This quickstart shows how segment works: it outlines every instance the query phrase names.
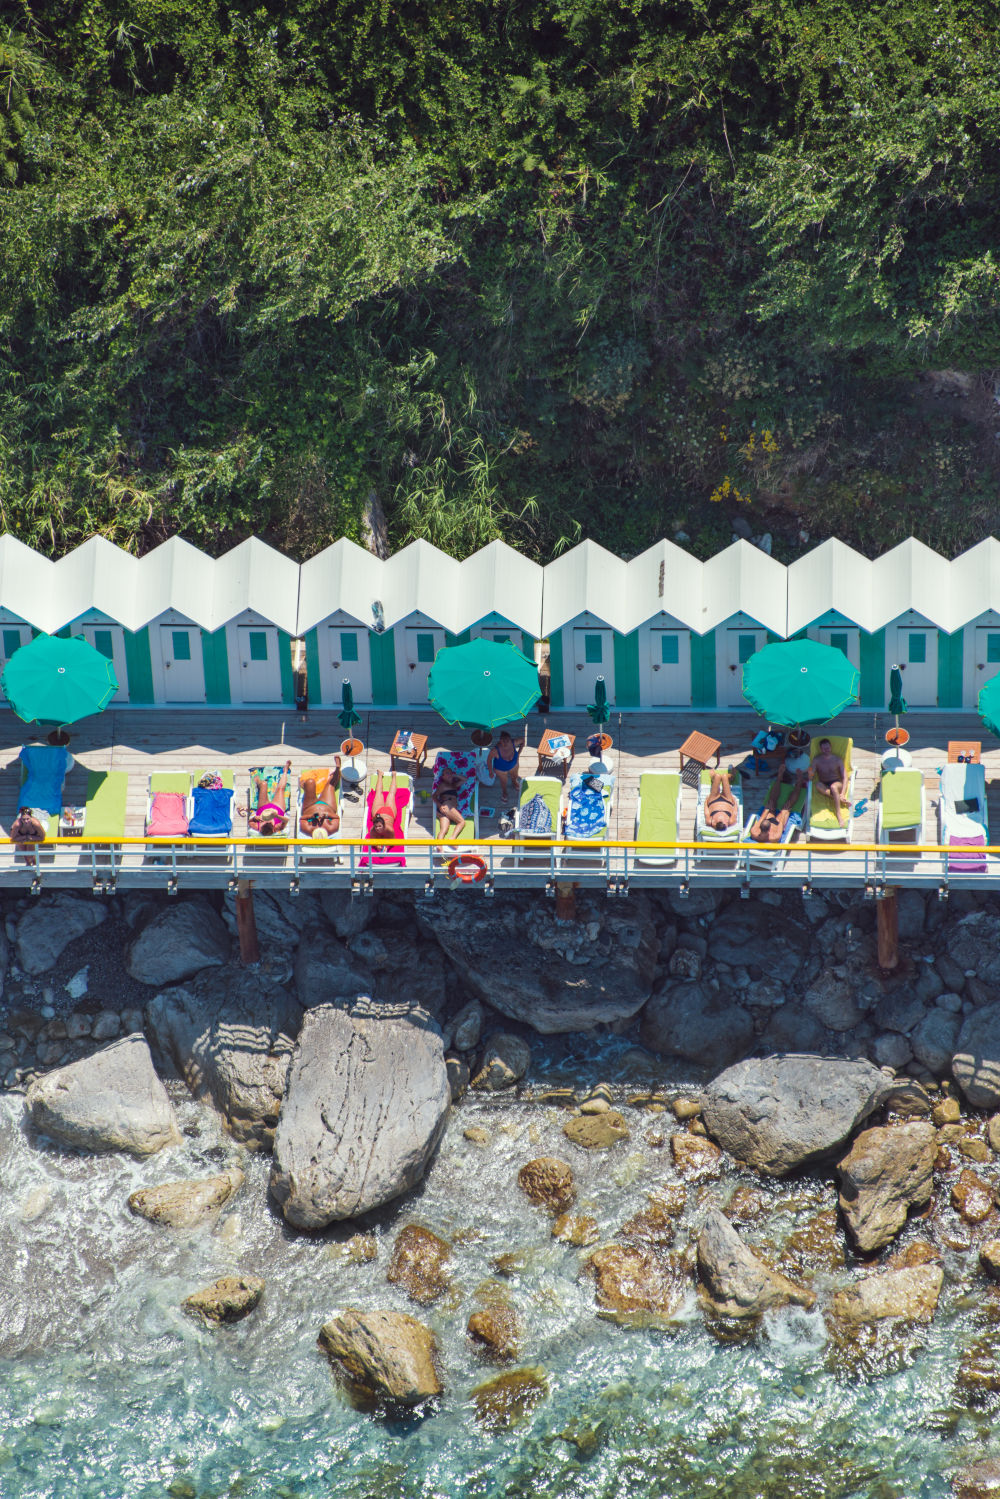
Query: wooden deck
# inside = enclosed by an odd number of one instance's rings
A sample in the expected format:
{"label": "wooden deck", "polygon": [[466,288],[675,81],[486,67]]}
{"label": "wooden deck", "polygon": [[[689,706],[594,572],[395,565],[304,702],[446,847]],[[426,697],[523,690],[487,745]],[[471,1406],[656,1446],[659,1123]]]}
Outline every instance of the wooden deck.
{"label": "wooden deck", "polygon": [[[78,760],[67,785],[67,802],[83,804],[87,769],[122,770],[129,775],[127,835],[142,835],[149,773],[231,767],[235,773],[236,807],[245,806],[251,766],[291,761],[296,774],[311,765],[327,765],[344,737],[335,710],[239,709],[156,709],[119,708],[74,726],[71,749]],[[754,713],[709,710],[703,713],[655,712],[614,714],[608,728],[615,742],[608,756],[617,778],[610,836],[632,839],[639,776],[644,769],[678,769],[677,747],[696,726],[722,741],[722,766],[742,764],[761,721]],[[946,762],[949,739],[980,739],[989,780],[989,814],[994,839],[1000,829],[1000,747],[973,712],[910,712],[905,721],[915,765],[925,773],[927,795],[923,842],[936,842],[938,768]],[[427,768],[418,780],[411,837],[432,837],[431,766],[438,748],[471,749],[468,732],[447,727],[435,713],[405,709],[364,713],[357,732],[364,742],[369,774],[389,767],[387,748],[401,725],[429,735]],[[853,737],[857,772],[854,800],[869,799],[865,813],[855,819],[854,843],[875,841],[875,792],[888,715],[858,711],[842,715],[828,731]],[[522,774],[535,773],[535,748],[546,725],[577,735],[574,771],[587,768],[586,737],[593,729],[584,711],[532,716],[528,722],[528,747],[521,757]],[[9,709],[0,710],[0,770],[12,765],[31,732]],[[7,830],[17,806],[18,774],[13,767],[0,777],[0,825]],[[363,797],[345,802],[341,833],[348,838],[362,836]],[[682,807],[681,838],[693,838],[695,794],[685,787]],[[745,780],[745,805],[748,811],[760,804],[771,778]],[[482,787],[480,804],[501,810],[498,788]],[[496,837],[496,817],[481,823],[481,841]],[[245,822],[237,817],[234,832],[245,831]]]}

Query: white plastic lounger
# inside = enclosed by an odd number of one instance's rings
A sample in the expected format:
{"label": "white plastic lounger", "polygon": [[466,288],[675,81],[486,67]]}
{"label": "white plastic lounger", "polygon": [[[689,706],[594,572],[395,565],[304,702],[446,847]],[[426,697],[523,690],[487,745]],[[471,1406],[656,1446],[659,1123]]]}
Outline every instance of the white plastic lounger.
{"label": "white plastic lounger", "polygon": [[876,831],[876,843],[920,843],[925,811],[925,791],[923,773],[916,768],[883,773],[880,779]]}
{"label": "white plastic lounger", "polygon": [[939,841],[942,845],[953,846],[956,851],[945,855],[946,871],[958,873],[985,873],[988,867],[986,853],[980,852],[989,842],[989,834],[985,767],[978,763],[949,763],[942,768],[938,811],[939,823]]}
{"label": "white plastic lounger", "polygon": [[853,802],[856,773],[852,761],[853,741],[849,738],[827,735],[810,740],[810,761],[818,754],[821,738],[828,739],[833,753],[839,756],[844,764],[846,783],[841,805],[846,820],[843,826],[838,823],[832,799],[812,778],[809,782],[806,807],[807,836],[809,841],[850,842],[853,834]]}
{"label": "white plastic lounger", "polygon": [[780,785],[777,799],[778,811],[782,810],[791,802],[794,810],[789,818],[778,842],[758,841],[753,838],[751,829],[766,812],[766,801],[746,822],[742,841],[758,845],[749,855],[749,862],[754,865],[775,868],[780,867],[787,861],[789,845],[796,839],[804,822],[807,794],[806,787],[796,787],[793,782],[785,782]]}
{"label": "white plastic lounger", "polygon": [[731,843],[740,842],[743,828],[743,797],[742,788],[739,778],[734,774],[730,781],[730,787],[737,806],[737,817],[733,826],[718,830],[708,824],[706,816],[706,804],[714,773],[706,768],[701,772],[696,813],[695,828],[695,840],[710,843]]}
{"label": "white plastic lounger", "polygon": [[[560,864],[577,865],[583,863],[604,862],[609,851],[594,845],[610,838],[610,819],[614,805],[614,776],[609,771],[601,774],[587,772],[571,776],[563,817],[562,837],[574,840],[572,847],[561,849],[559,856]],[[584,782],[592,779],[600,782],[602,819],[599,823],[590,811],[597,812],[596,792],[588,795]],[[617,855],[620,851],[610,851]]]}
{"label": "white plastic lounger", "polygon": [[[564,784],[560,777],[542,775],[526,778],[522,782],[515,824],[515,837],[520,840],[534,838],[545,841],[559,838],[561,823],[561,804]],[[522,809],[536,794],[541,796],[550,812],[552,825],[548,832],[536,833],[522,827]],[[550,850],[544,849],[535,854],[525,848],[519,848],[515,851],[519,863],[549,863]]]}
{"label": "white plastic lounger", "polygon": [[[648,771],[640,774],[635,823],[635,839],[637,843],[652,843],[661,838],[666,846],[678,841],[682,800],[681,776],[677,772]],[[637,849],[634,856],[636,863],[660,867],[677,864],[678,852],[665,846],[662,851],[655,848]]]}

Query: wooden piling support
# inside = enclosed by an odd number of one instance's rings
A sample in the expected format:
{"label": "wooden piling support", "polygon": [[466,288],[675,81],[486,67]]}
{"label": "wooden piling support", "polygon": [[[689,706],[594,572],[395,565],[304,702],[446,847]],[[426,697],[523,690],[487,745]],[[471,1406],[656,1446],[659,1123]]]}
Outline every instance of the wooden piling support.
{"label": "wooden piling support", "polygon": [[261,961],[256,924],[251,880],[240,879],[237,884],[235,908],[240,951],[240,960],[244,967]]}
{"label": "wooden piling support", "polygon": [[894,971],[899,965],[899,941],[897,893],[895,889],[887,889],[883,897],[876,902],[877,910],[877,935],[878,963],[881,970],[888,972]]}
{"label": "wooden piling support", "polygon": [[577,915],[575,897],[576,885],[571,882],[556,882],[556,894],[555,915],[557,920],[570,921],[575,920]]}

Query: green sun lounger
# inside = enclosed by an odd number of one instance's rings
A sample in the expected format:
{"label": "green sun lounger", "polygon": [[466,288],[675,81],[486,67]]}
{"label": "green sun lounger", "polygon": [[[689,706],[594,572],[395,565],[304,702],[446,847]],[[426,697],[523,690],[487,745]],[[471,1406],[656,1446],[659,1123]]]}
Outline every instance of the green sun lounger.
{"label": "green sun lounger", "polygon": [[149,778],[149,788],[150,794],[163,793],[178,793],[186,796],[190,793],[191,783],[190,773],[184,772],[160,772],[151,774]]}
{"label": "green sun lounger", "polygon": [[914,769],[884,773],[880,781],[876,842],[909,841],[919,843],[922,830],[924,811],[924,785],[922,772]]}
{"label": "green sun lounger", "polygon": [[[519,809],[525,805],[534,795],[539,794],[549,809],[552,821],[551,831],[543,836],[547,839],[557,839],[560,835],[560,807],[563,788],[563,782],[555,777],[542,776],[526,779],[522,782],[521,793],[519,799]],[[517,836],[534,836],[524,835],[519,832]]]}
{"label": "green sun lounger", "polygon": [[[681,776],[675,772],[649,771],[641,774],[639,780],[639,794],[635,827],[635,842],[652,842],[661,838],[667,845],[678,840],[678,825],[681,791]],[[677,851],[664,846],[663,849],[649,848],[636,850],[635,862],[657,864],[676,863]]]}
{"label": "green sun lounger", "polygon": [[115,840],[124,837],[125,831],[128,784],[127,772],[117,771],[105,772],[91,771],[88,775],[86,810],[82,833],[82,842],[90,839]]}

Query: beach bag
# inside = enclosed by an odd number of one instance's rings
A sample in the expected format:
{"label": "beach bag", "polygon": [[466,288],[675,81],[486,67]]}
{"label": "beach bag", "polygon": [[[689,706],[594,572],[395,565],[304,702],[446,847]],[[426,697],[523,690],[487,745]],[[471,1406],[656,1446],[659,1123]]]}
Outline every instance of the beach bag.
{"label": "beach bag", "polygon": [[551,834],[553,827],[551,812],[541,794],[536,793],[525,803],[520,812],[519,826],[521,831],[536,835]]}

